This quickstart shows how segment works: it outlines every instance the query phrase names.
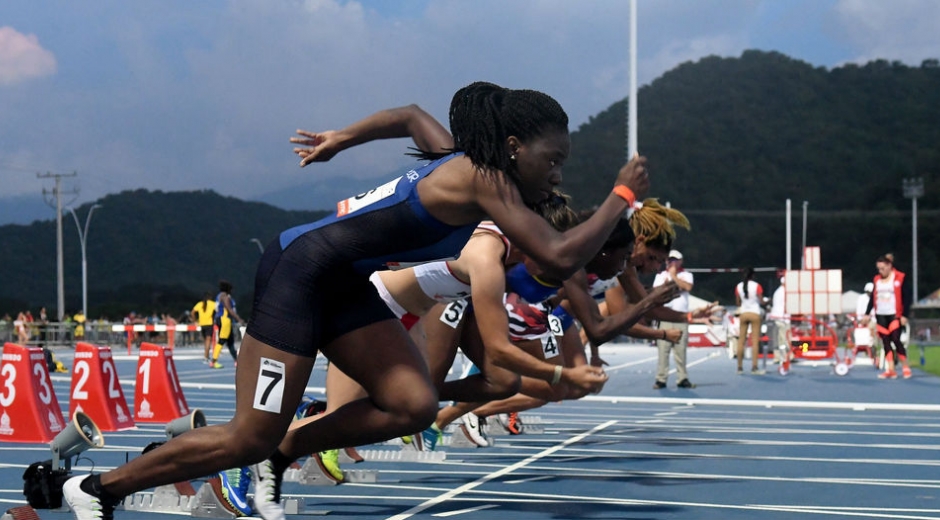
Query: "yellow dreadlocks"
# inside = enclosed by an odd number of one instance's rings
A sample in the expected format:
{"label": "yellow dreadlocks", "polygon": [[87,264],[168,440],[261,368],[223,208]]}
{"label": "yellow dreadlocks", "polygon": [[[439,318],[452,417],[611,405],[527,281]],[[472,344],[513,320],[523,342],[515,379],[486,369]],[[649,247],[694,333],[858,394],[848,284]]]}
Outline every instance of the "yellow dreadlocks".
{"label": "yellow dreadlocks", "polygon": [[686,216],[678,210],[661,205],[656,198],[648,198],[642,202],[642,207],[636,210],[630,220],[631,226],[636,236],[643,236],[645,245],[652,245],[661,247],[668,250],[676,237],[675,225],[690,230],[690,224]]}

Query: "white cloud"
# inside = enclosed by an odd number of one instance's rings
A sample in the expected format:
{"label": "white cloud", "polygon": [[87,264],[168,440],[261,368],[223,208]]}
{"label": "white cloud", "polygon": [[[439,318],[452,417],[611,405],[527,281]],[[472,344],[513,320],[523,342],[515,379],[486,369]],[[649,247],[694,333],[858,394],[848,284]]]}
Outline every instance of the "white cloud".
{"label": "white cloud", "polygon": [[834,10],[838,18],[841,29],[852,44],[859,52],[852,61],[859,63],[866,62],[874,59],[899,60],[912,65],[919,65],[924,58],[940,58],[940,46],[938,46],[938,28],[940,28],[940,2],[933,0],[893,0],[889,2],[877,2],[862,0],[840,0]]}
{"label": "white cloud", "polygon": [[53,75],[56,71],[56,60],[53,54],[41,46],[36,35],[32,34],[23,34],[9,26],[2,26],[0,30],[0,85],[12,85],[33,79]]}
{"label": "white cloud", "polygon": [[[572,129],[627,95],[629,3],[615,0],[438,0],[400,4],[338,0],[231,0],[219,2],[174,2],[174,9],[154,9],[155,2],[94,1],[80,4],[65,2],[54,13],[28,2],[14,12],[0,2],[0,18],[13,27],[30,27],[42,40],[0,28],[0,60],[11,38],[34,49],[60,69],[54,82],[37,82],[34,89],[8,89],[0,99],[0,166],[11,157],[42,158],[29,166],[79,171],[79,181],[97,195],[135,187],[170,190],[212,188],[230,196],[249,197],[299,184],[309,177],[384,176],[404,162],[405,141],[369,145],[340,155],[333,161],[300,171],[287,141],[296,127],[314,130],[342,127],[379,109],[416,102],[445,123],[452,92],[474,80],[487,80],[510,87],[539,89],[555,96],[568,112]],[[854,55],[917,62],[939,46],[935,30],[940,2],[824,0],[638,0],[639,79],[642,86],[681,63],[709,55],[734,56],[757,45],[823,66]],[[815,44],[842,47],[821,58]],[[36,190],[34,178],[17,189]],[[835,26],[842,34],[817,36]],[[832,24],[805,23],[832,17]]]}

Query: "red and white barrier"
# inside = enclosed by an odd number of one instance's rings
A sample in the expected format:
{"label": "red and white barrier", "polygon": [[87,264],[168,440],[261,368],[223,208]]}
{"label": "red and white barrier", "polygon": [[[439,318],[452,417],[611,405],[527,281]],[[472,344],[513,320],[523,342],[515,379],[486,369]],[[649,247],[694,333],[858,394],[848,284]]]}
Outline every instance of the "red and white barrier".
{"label": "red and white barrier", "polygon": [[73,416],[78,411],[82,411],[90,417],[102,431],[116,431],[134,428],[135,425],[118,378],[110,347],[93,345],[79,341],[76,345],[71,384],[69,417]]}
{"label": "red and white barrier", "polygon": [[43,350],[38,347],[28,347],[6,342],[3,349],[0,367],[0,441],[9,442],[40,443],[50,442],[65,426],[61,411],[47,368]]}
{"label": "red and white barrier", "polygon": [[135,389],[135,422],[154,423],[165,423],[190,413],[180,384],[172,357],[172,351],[170,347],[146,343],[142,343],[140,348]]}
{"label": "red and white barrier", "polygon": [[176,332],[196,331],[200,330],[200,326],[193,324],[170,325],[162,324],[116,324],[111,327],[112,332],[127,332],[127,346],[128,354],[131,354],[131,348],[135,333],[140,332],[167,332],[167,344],[171,349],[174,348],[175,336]]}

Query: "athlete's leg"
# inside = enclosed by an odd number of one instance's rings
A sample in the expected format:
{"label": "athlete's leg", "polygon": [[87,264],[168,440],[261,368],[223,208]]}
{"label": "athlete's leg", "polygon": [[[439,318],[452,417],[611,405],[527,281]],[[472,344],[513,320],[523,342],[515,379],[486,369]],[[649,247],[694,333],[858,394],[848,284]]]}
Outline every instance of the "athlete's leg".
{"label": "athlete's leg", "polygon": [[[106,491],[114,495],[123,496],[160,485],[196,478],[234,467],[244,466],[261,461],[270,455],[286,431],[308,380],[314,359],[281,351],[248,336],[243,343],[241,362],[236,371],[236,414],[228,423],[195,429],[172,439],[162,446],[138,457],[126,464],[101,475],[101,482]],[[282,371],[266,369],[271,375],[262,374],[262,359],[273,361],[282,366]],[[269,362],[266,366],[275,366]]]}
{"label": "athlete's leg", "polygon": [[[362,386],[369,397],[349,402],[321,418],[289,432],[278,449],[285,456],[294,459],[310,453],[341,447],[375,443],[424,429],[434,420],[438,406],[437,396],[424,360],[398,320],[391,319],[373,323],[342,335],[322,349],[333,365],[339,368]],[[376,343],[376,338],[381,338],[381,343]]]}

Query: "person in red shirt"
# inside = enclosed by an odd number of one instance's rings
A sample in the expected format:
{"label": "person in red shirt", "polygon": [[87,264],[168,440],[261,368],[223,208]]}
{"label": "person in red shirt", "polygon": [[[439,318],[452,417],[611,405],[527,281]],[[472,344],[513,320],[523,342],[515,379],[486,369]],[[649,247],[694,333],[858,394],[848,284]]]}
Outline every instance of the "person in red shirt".
{"label": "person in red shirt", "polygon": [[894,255],[889,253],[878,258],[876,262],[878,273],[873,279],[874,287],[862,324],[867,326],[871,312],[875,310],[876,328],[885,349],[885,371],[879,375],[879,379],[896,379],[895,363],[900,361],[902,365],[902,374],[905,379],[910,378],[912,374],[907,359],[906,349],[900,338],[902,327],[907,326],[908,320],[907,315],[910,308],[912,297],[910,286],[904,273],[894,268]]}

